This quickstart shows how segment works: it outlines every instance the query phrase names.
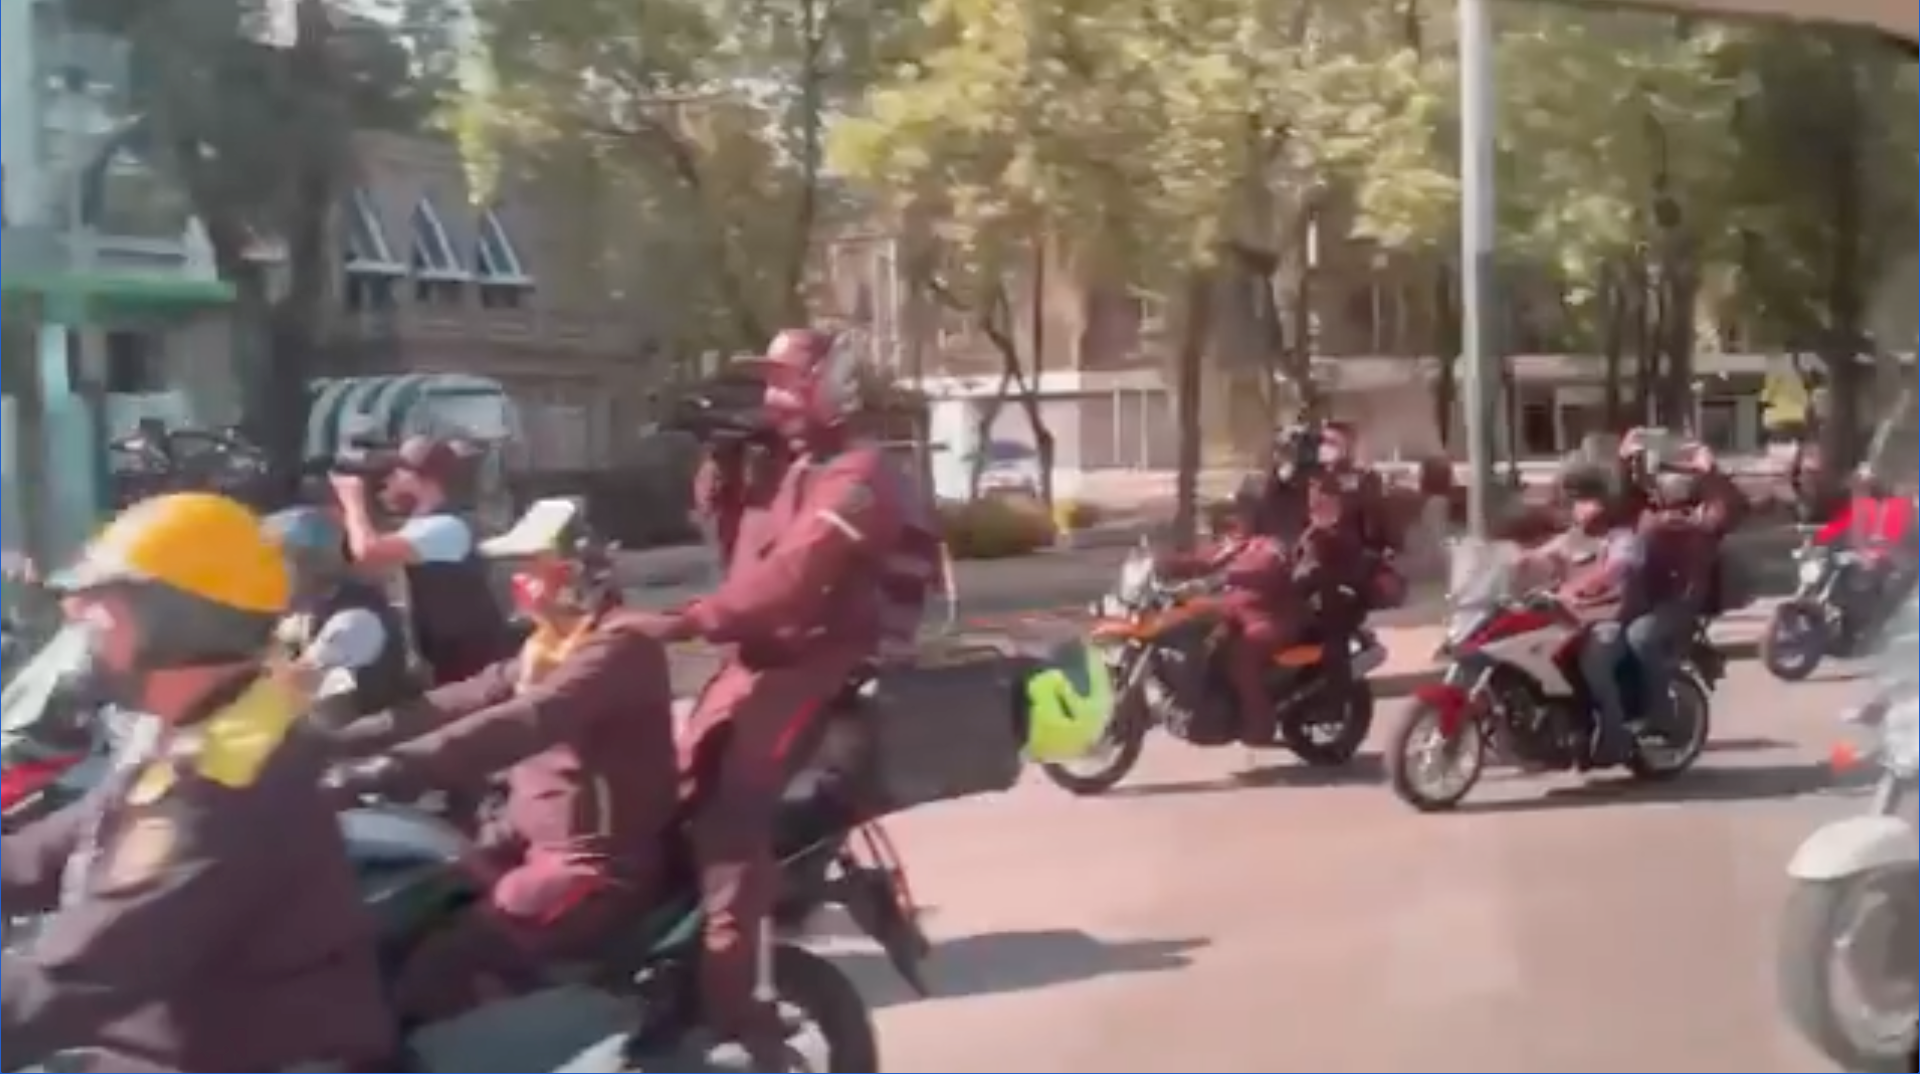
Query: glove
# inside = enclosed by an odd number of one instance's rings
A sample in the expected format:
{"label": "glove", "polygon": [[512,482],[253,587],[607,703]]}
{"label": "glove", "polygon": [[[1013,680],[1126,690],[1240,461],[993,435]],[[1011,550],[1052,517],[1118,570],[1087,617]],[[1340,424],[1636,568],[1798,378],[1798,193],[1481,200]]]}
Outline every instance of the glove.
{"label": "glove", "polygon": [[388,790],[397,782],[400,770],[400,764],[391,756],[377,756],[332,766],[323,777],[323,786],[329,798],[342,808],[357,804],[364,798],[376,795]]}

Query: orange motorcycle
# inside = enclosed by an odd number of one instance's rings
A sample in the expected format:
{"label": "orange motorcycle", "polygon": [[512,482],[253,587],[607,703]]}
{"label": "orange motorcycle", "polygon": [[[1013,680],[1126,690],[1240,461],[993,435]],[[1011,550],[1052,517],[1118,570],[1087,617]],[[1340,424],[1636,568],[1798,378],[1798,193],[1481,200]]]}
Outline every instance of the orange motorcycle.
{"label": "orange motorcycle", "polygon": [[[1211,578],[1179,584],[1162,578],[1149,548],[1136,549],[1122,566],[1116,587],[1093,606],[1091,640],[1107,657],[1117,689],[1115,716],[1101,745],[1080,758],[1040,766],[1053,783],[1078,796],[1100,795],[1121,783],[1139,763],[1149,731],[1157,727],[1192,745],[1214,749],[1238,742],[1238,701],[1226,666],[1227,623],[1218,582]],[[1385,661],[1385,651],[1371,631],[1363,628],[1350,640],[1352,676],[1337,686],[1324,671],[1325,648],[1319,644],[1293,646],[1273,654],[1268,692],[1279,708],[1277,745],[1286,747],[1310,765],[1332,767],[1349,763],[1371,732],[1375,698],[1366,676]]]}

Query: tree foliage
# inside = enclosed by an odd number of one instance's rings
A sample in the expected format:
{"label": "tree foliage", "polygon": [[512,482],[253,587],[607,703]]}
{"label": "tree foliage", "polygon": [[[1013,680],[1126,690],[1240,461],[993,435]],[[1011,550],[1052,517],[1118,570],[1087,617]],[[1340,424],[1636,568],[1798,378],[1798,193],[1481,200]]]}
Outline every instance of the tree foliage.
{"label": "tree foliage", "polygon": [[574,184],[581,223],[604,237],[601,273],[611,287],[645,293],[670,321],[663,326],[681,349],[731,351],[762,346],[773,328],[805,317],[808,258],[822,231],[838,214],[837,193],[821,172],[823,132],[830,113],[858,98],[870,72],[900,46],[892,0],[583,0],[561,4],[522,0],[480,0],[474,6],[486,88],[469,99],[459,122],[472,148]]}

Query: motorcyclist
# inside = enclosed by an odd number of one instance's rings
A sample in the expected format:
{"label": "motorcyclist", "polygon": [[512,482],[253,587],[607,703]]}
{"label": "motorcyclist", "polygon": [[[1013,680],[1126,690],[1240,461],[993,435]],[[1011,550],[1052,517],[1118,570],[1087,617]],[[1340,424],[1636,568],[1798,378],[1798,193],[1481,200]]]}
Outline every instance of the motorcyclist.
{"label": "motorcyclist", "polygon": [[1294,607],[1292,550],[1284,540],[1261,528],[1264,501],[1259,494],[1245,491],[1235,499],[1234,514],[1213,544],[1188,554],[1161,555],[1158,569],[1172,577],[1219,575],[1223,586],[1223,610],[1231,629],[1227,653],[1229,671],[1239,709],[1239,730],[1242,743],[1256,747],[1272,746],[1277,729],[1275,704],[1266,685],[1272,656],[1298,633],[1299,611]]}
{"label": "motorcyclist", "polygon": [[318,508],[300,507],[280,511],[266,519],[266,529],[286,557],[294,589],[290,613],[282,622],[276,636],[293,653],[321,667],[351,671],[354,682],[354,708],[359,715],[386,709],[419,692],[411,672],[404,622],[378,586],[358,576],[347,559],[345,532],[329,513]]}
{"label": "motorcyclist", "polygon": [[938,570],[938,548],[929,515],[879,445],[860,438],[848,426],[859,399],[858,360],[844,341],[822,330],[794,329],[776,335],[765,356],[767,420],[794,446],[795,455],[767,509],[745,515],[726,577],[716,592],[652,624],[668,640],[700,637],[731,648],[727,661],[702,692],[683,737],[683,763],[695,776],[691,837],[701,866],[705,921],[702,981],[705,1015],[722,1051],[737,1045],[755,1070],[786,1070],[785,1031],[759,977],[776,874],[770,839],[780,794],[790,767],[803,760],[816,717],[888,638],[917,616]]}
{"label": "motorcyclist", "polygon": [[325,753],[301,720],[311,686],[300,669],[266,667],[274,626],[288,609],[291,589],[284,561],[255,516],[236,501],[203,492],[152,497],[123,512],[86,548],[76,566],[51,580],[86,635],[100,696],[146,715],[140,740],[126,744],[120,764],[89,797],[4,838],[4,901],[9,914],[48,914],[32,941],[0,954],[0,1022],[9,1070],[34,1067],[59,1052],[86,1052],[87,1070],[281,1071],[316,1064],[371,1069],[390,1061],[395,1039],[355,878],[331,805],[320,789]]}
{"label": "motorcyclist", "polygon": [[1385,485],[1378,472],[1357,463],[1354,429],[1343,423],[1329,423],[1323,429],[1320,462],[1323,472],[1329,476],[1340,499],[1342,523],[1360,554],[1354,561],[1355,575],[1349,582],[1368,607],[1376,609],[1396,606],[1405,599],[1405,584],[1395,566],[1402,536],[1392,515]]}
{"label": "motorcyclist", "polygon": [[1911,498],[1894,495],[1889,485],[1866,466],[1855,472],[1849,499],[1843,508],[1813,535],[1814,543],[1824,546],[1841,546],[1860,552],[1864,575],[1849,582],[1848,591],[1887,595],[1888,601],[1880,607],[1891,608],[1914,582],[1914,504]]}
{"label": "motorcyclist", "polygon": [[618,923],[645,908],[660,888],[663,854],[679,804],[669,663],[663,645],[617,614],[618,589],[605,556],[580,530],[576,505],[542,500],[510,531],[485,545],[488,556],[521,561],[513,580],[515,603],[537,627],[517,657],[495,663],[467,681],[435,688],[418,700],[347,728],[347,747],[361,752],[405,738],[381,754],[337,768],[330,781],[343,798],[369,794],[412,796],[434,788],[470,786],[505,771],[507,797],[478,840],[482,859],[494,876],[488,897],[415,950],[396,981],[395,1000],[408,1022],[432,1021],[458,1014],[495,994],[536,986],[549,963],[590,953]]}
{"label": "motorcyclist", "polygon": [[1711,598],[1720,540],[1717,515],[1701,511],[1701,476],[1685,470],[1669,470],[1655,476],[1651,505],[1638,522],[1643,554],[1626,586],[1621,616],[1629,649],[1639,668],[1647,711],[1643,714],[1657,725],[1669,714],[1669,683],[1679,652]]}
{"label": "motorcyclist", "polygon": [[1628,748],[1627,715],[1618,677],[1627,652],[1627,622],[1621,612],[1624,595],[1644,556],[1644,547],[1619,499],[1613,476],[1599,467],[1576,463],[1565,469],[1560,478],[1562,494],[1569,504],[1569,528],[1527,556],[1527,567],[1544,572],[1555,584],[1561,600],[1588,624],[1580,655],[1581,672],[1595,701],[1596,725],[1592,753],[1594,764],[1605,765],[1623,761]]}

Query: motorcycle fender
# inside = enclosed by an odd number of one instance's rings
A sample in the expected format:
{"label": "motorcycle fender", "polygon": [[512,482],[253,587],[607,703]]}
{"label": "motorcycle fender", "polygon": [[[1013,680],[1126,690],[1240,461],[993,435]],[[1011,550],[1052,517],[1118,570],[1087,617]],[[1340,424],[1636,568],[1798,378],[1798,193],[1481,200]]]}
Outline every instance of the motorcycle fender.
{"label": "motorcycle fender", "polygon": [[1443,734],[1450,736],[1457,734],[1463,725],[1467,713],[1469,696],[1467,690],[1458,684],[1446,682],[1435,682],[1421,685],[1415,689],[1414,696],[1417,703],[1431,707],[1439,715],[1439,726]]}
{"label": "motorcycle fender", "polygon": [[1916,844],[1914,829],[1898,817],[1868,815],[1848,818],[1828,824],[1817,830],[1799,846],[1789,863],[1788,875],[1796,880],[1819,882],[1837,880],[1885,868],[1920,864],[1920,844]]}

